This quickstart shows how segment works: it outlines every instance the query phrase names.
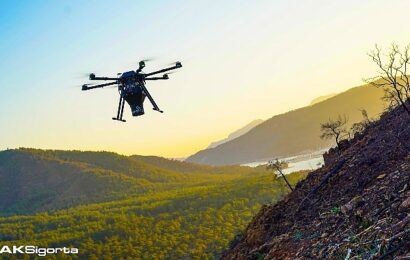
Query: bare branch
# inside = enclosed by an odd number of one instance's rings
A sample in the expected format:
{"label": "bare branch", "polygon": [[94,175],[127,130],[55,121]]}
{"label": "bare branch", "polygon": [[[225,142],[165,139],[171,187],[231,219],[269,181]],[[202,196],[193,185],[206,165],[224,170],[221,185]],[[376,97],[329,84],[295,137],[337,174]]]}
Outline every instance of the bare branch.
{"label": "bare branch", "polygon": [[397,44],[392,44],[390,49],[386,56],[387,60],[382,60],[382,50],[376,44],[374,49],[368,54],[372,60],[377,66],[379,70],[377,76],[364,81],[374,86],[385,90],[385,95],[383,99],[389,101],[389,108],[399,105],[403,107],[410,116],[410,108],[407,102],[410,98],[410,81],[407,69],[410,62],[410,53],[409,55],[410,45],[405,46],[402,51]]}
{"label": "bare branch", "polygon": [[349,133],[347,131],[345,127],[348,121],[347,117],[344,115],[343,117],[339,115],[335,120],[331,119],[330,119],[326,122],[321,124],[321,130],[322,134],[321,134],[320,138],[325,139],[329,139],[334,138],[337,145],[340,149],[340,143],[341,139],[345,138]]}

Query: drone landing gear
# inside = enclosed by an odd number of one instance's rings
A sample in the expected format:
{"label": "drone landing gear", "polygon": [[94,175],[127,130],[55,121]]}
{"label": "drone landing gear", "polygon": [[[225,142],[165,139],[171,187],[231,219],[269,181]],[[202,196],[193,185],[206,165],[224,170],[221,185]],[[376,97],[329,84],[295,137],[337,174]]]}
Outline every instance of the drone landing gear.
{"label": "drone landing gear", "polygon": [[146,88],[145,85],[143,85],[141,86],[145,94],[146,95],[153,106],[153,110],[157,111],[161,113],[163,113],[163,111],[159,108],[154,100]]}
{"label": "drone landing gear", "polygon": [[119,119],[114,117],[111,119],[123,122],[125,122],[127,121],[123,119]]}
{"label": "drone landing gear", "polygon": [[123,122],[125,122],[127,121],[123,119],[123,113],[125,101],[123,97],[121,95],[120,97],[119,104],[118,108],[117,117],[114,117],[111,119]]}

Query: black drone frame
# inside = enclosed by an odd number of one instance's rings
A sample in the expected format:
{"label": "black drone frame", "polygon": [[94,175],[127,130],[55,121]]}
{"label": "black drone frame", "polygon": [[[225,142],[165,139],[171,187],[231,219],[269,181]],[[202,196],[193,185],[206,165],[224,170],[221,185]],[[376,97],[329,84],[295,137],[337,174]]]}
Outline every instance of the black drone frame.
{"label": "black drone frame", "polygon": [[[142,69],[146,66],[144,61],[140,61],[138,70],[137,70],[135,75],[131,76],[136,81],[141,83],[140,85],[143,91],[153,106],[153,110],[163,113],[158,106],[149,92],[145,86],[145,80],[168,80],[169,78],[167,74],[165,74],[161,77],[151,77],[151,76],[173,70],[182,67],[182,64],[180,62],[176,62],[174,66],[148,73],[141,73]],[[108,81],[113,80],[113,82],[106,83],[97,85],[91,85],[85,84],[81,87],[83,91],[88,90],[99,88],[103,88],[109,86],[122,83],[122,81],[128,80],[130,78],[122,78],[100,77],[96,77],[93,73],[89,75],[89,80],[99,80]],[[111,119],[121,121],[126,122],[123,118],[123,113],[125,101],[121,94],[118,107],[117,116]]]}

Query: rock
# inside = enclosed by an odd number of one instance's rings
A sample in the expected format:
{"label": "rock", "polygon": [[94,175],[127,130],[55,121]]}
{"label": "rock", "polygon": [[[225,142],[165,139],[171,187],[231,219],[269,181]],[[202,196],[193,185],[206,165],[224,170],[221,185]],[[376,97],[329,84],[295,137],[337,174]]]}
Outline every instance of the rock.
{"label": "rock", "polygon": [[341,207],[341,212],[346,215],[353,209],[352,205],[351,205],[348,203],[344,205]]}
{"label": "rock", "polygon": [[353,210],[358,204],[358,203],[362,201],[362,198],[359,196],[357,196],[355,197],[347,203],[341,207],[341,212],[346,215],[347,214]]}
{"label": "rock", "polygon": [[403,201],[400,206],[400,208],[401,208],[405,209],[410,208],[410,197],[409,197]]}
{"label": "rock", "polygon": [[382,179],[386,177],[386,174],[382,174],[378,176],[377,179]]}
{"label": "rock", "polygon": [[364,213],[362,209],[360,209],[356,210],[356,214],[355,212],[356,216],[363,216],[363,212]]}

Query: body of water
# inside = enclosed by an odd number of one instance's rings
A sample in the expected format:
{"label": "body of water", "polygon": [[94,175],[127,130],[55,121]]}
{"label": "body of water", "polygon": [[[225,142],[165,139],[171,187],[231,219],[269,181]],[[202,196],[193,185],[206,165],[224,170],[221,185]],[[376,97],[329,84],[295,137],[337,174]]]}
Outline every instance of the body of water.
{"label": "body of water", "polygon": [[[323,154],[326,150],[323,150],[312,153],[295,156],[278,159],[287,163],[288,163],[288,168],[287,168],[282,171],[286,174],[302,170],[314,170],[319,168],[324,165]],[[244,164],[241,165],[243,166],[256,167],[262,165],[267,164],[269,160],[263,160],[265,161],[260,161]]]}

